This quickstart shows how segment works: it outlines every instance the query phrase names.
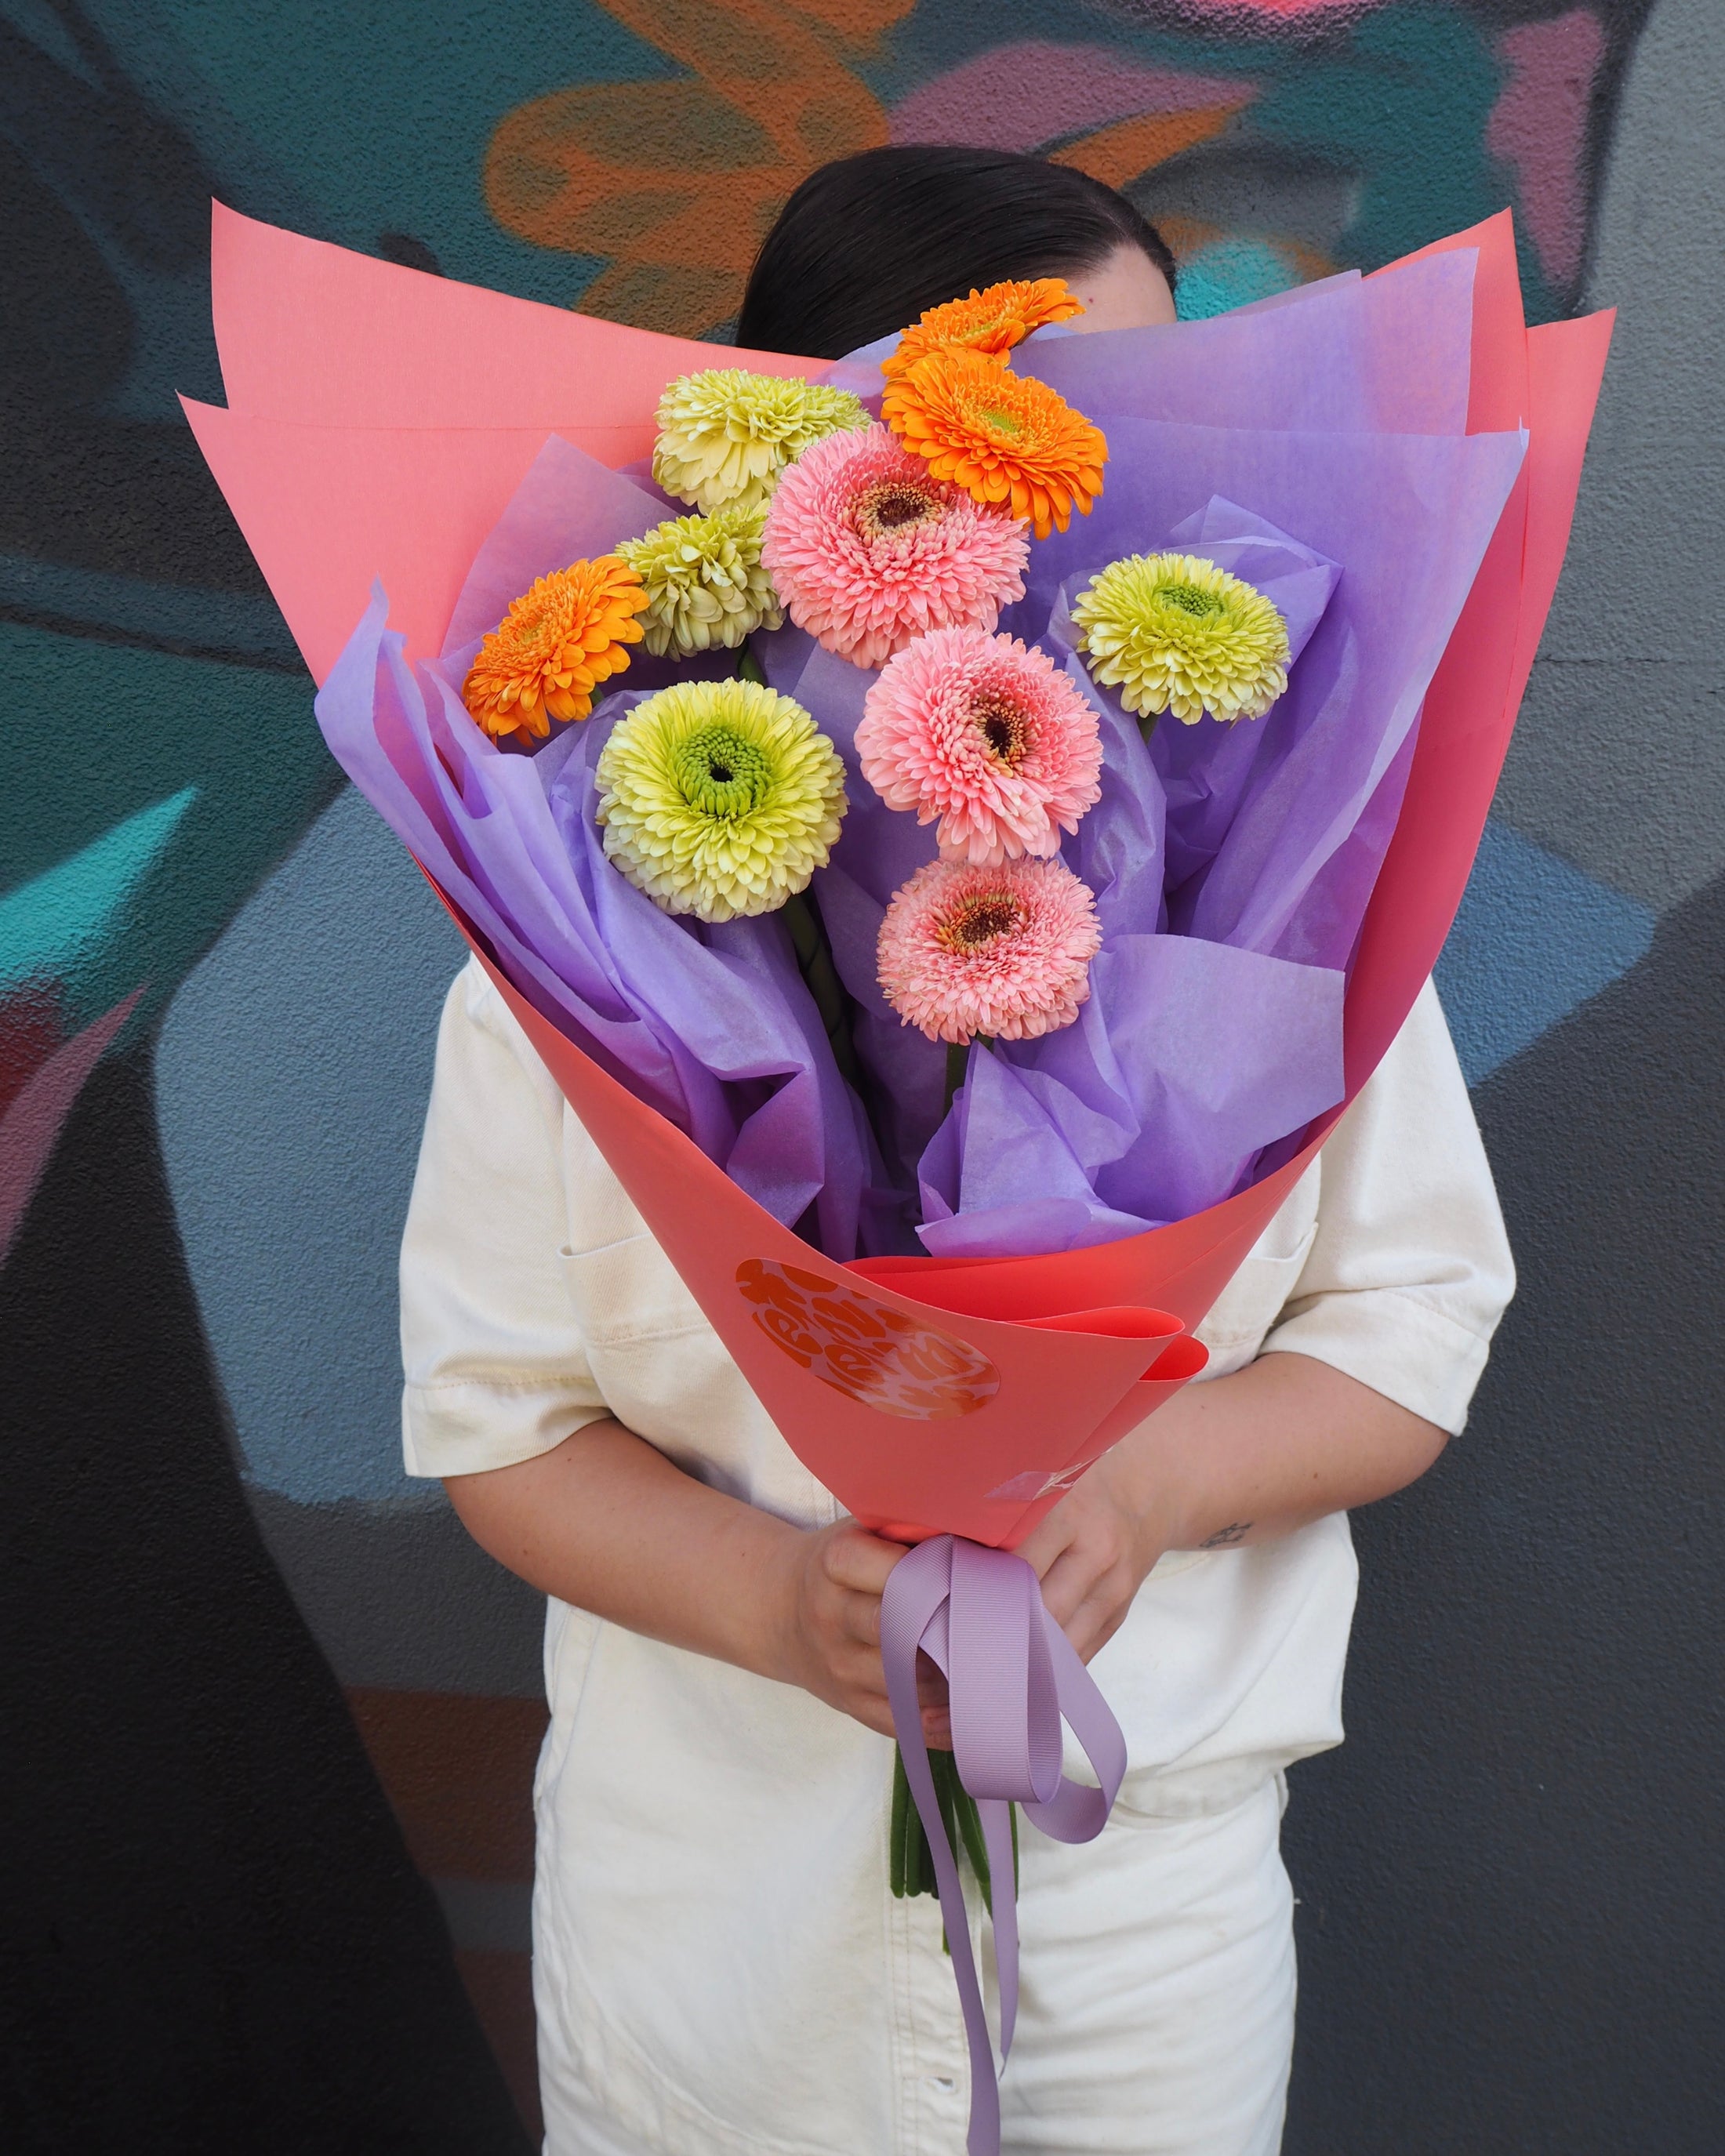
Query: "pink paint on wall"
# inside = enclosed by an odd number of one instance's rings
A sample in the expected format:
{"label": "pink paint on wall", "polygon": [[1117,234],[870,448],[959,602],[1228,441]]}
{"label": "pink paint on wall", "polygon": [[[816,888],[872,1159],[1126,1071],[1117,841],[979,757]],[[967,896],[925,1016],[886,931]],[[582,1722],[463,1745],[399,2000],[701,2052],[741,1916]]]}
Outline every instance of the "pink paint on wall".
{"label": "pink paint on wall", "polygon": [[983,143],[1001,149],[1027,151],[1060,139],[1147,113],[1179,113],[1240,102],[1247,85],[1236,77],[1211,77],[1147,68],[1106,48],[1030,40],[999,47],[923,85],[895,107],[890,119],[895,142]]}
{"label": "pink paint on wall", "polygon": [[61,1127],[90,1075],[144,993],[141,987],[47,1057],[18,1089],[0,1116],[0,1263],[3,1260],[48,1163]]}
{"label": "pink paint on wall", "polygon": [[1508,68],[1508,79],[1488,121],[1486,141],[1489,153],[1514,168],[1520,213],[1548,278],[1562,291],[1572,290],[1580,273],[1586,233],[1587,177],[1584,165],[1587,121],[1593,88],[1604,51],[1604,26],[1590,8],[1578,8],[1562,17],[1507,30],[1497,39],[1497,51]]}
{"label": "pink paint on wall", "polygon": [[1116,16],[1165,25],[1168,18],[1186,18],[1217,34],[1225,35],[1231,20],[1245,34],[1260,33],[1266,23],[1333,24],[1337,20],[1363,17],[1387,4],[1387,0],[1092,0]]}

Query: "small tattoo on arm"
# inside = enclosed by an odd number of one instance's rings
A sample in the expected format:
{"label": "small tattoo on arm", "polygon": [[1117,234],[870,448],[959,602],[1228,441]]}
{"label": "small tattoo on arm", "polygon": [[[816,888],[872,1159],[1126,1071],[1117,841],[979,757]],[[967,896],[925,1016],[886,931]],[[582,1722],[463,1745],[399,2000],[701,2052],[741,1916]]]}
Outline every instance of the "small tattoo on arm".
{"label": "small tattoo on arm", "polygon": [[1204,1540],[1198,1547],[1205,1550],[1232,1547],[1241,1543],[1254,1524],[1250,1522],[1237,1522],[1224,1526]]}

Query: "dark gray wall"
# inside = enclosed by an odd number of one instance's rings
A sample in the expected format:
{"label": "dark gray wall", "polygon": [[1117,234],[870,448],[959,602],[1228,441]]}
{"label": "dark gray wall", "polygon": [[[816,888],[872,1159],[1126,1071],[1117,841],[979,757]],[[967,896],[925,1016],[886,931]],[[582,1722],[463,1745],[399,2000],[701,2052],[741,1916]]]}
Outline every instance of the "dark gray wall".
{"label": "dark gray wall", "polygon": [[1725,1823],[1722,1815],[1725,1430],[1715,1351],[1725,1318],[1725,1152],[1720,1133],[1725,983],[1725,470],[1720,410],[1725,343],[1725,140],[1719,126],[1722,17],[1706,0],[1665,0],[1645,28],[1624,91],[1588,296],[1621,310],[1570,562],[1498,798],[1500,816],[1660,917],[1647,957],[1486,1079],[1475,1096],[1516,1245],[1521,1281],[1467,1430],[1425,1483],[1356,1521],[1364,1583],[1347,1698],[1349,1745],[1296,1771],[1286,1844],[1301,1906],[1304,2005],[1289,2147],[1292,2156],[1547,2150],[1568,2156],[1711,2156],[1725,2145]]}

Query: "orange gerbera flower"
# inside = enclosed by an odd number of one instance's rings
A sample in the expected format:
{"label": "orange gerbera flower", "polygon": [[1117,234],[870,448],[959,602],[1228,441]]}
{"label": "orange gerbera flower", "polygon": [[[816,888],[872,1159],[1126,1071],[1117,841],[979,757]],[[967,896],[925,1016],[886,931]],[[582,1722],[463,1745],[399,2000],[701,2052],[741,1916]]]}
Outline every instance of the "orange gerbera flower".
{"label": "orange gerbera flower", "polygon": [[648,596],[640,577],[615,554],[581,561],[542,578],[511,605],[501,623],[486,636],[464,684],[464,700],[470,714],[488,733],[499,737],[517,733],[524,742],[549,736],[551,717],[567,721],[588,716],[596,685],[627,667],[629,657],[624,646],[640,640],[644,631],[635,617],[647,607]]}
{"label": "orange gerbera flower", "polygon": [[1107,449],[1105,436],[1047,386],[974,352],[950,348],[927,354],[886,388],[881,415],[908,449],[927,459],[932,476],[961,487],[979,503],[1007,509],[1014,518],[1030,522],[1039,539],[1067,528],[1073,506],[1086,515],[1101,490]]}
{"label": "orange gerbera flower", "polygon": [[999,358],[1040,326],[1067,319],[1085,311],[1059,278],[1004,281],[923,312],[917,323],[903,332],[896,352],[880,364],[888,380],[902,374],[919,359],[932,351],[957,347]]}

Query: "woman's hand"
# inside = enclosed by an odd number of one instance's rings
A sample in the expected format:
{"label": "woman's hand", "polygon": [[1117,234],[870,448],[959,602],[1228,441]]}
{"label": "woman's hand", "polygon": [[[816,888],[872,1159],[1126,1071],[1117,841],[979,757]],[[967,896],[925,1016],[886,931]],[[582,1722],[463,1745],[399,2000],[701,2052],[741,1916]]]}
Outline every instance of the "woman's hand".
{"label": "woman's hand", "polygon": [[1123,1447],[1117,1447],[1098,1461],[1038,1525],[1017,1551],[1037,1572],[1046,1605],[1084,1661],[1089,1661],[1117,1630],[1144,1578],[1168,1544],[1160,1507],[1137,1489]]}
{"label": "woman's hand", "polygon": [[[881,1595],[889,1573],[906,1553],[904,1546],[875,1536],[848,1520],[822,1531],[799,1533],[788,1548],[777,1594],[775,1673],[886,1736],[894,1733],[881,1655]],[[918,1657],[925,1739],[932,1748],[951,1748],[944,1682],[926,1657]]]}
{"label": "woman's hand", "polygon": [[[498,1560],[541,1590],[645,1635],[802,1687],[882,1734],[892,1733],[880,1648],[881,1589],[904,1549],[849,1522],[806,1532],[697,1481],[642,1439],[608,1419],[587,1425],[548,1452],[507,1467],[447,1480],[450,1498],[469,1531]],[[1220,1547],[1284,1532],[1307,1520],[1389,1494],[1425,1471],[1444,1444],[1443,1432],[1328,1366],[1293,1353],[1273,1353],[1235,1374],[1187,1388],[1100,1460],[1027,1538],[1020,1551],[1040,1577],[1047,1604],[1086,1659],[1117,1630],[1138,1587],[1163,1549]],[[951,1748],[944,1682],[924,1657],[918,1666],[925,1732],[932,1746]]]}
{"label": "woman's hand", "polygon": [[1376,1500],[1404,1486],[1429,1469],[1445,1444],[1445,1432],[1331,1366],[1296,1353],[1277,1352],[1227,1376],[1189,1386],[1099,1460],[1019,1547],[1041,1580],[1045,1604],[1086,1661],[1117,1630],[1140,1585],[1166,1549],[1224,1549],[1282,1535],[1324,1515]]}

